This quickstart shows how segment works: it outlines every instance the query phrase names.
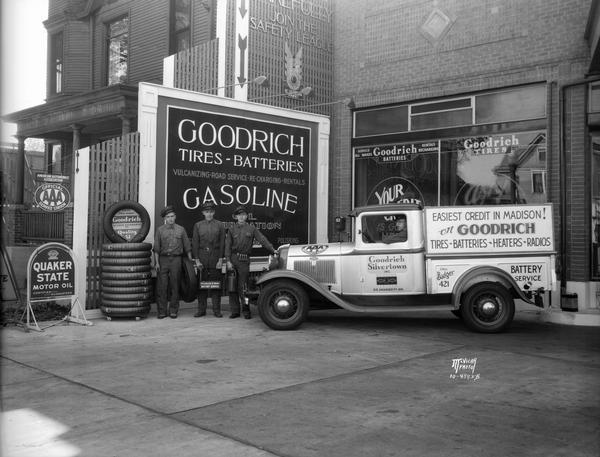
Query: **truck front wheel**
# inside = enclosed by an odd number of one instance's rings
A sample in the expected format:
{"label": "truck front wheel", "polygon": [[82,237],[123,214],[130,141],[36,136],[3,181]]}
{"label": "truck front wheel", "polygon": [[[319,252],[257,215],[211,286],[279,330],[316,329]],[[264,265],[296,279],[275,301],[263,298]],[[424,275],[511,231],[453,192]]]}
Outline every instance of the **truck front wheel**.
{"label": "truck front wheel", "polygon": [[261,319],[271,328],[277,330],[291,330],[300,326],[304,321],[308,313],[309,305],[309,300],[306,291],[298,284],[292,281],[283,280],[268,282],[262,289],[258,298],[258,309]]}
{"label": "truck front wheel", "polygon": [[478,332],[489,333],[496,333],[505,330],[513,320],[515,309],[514,301],[507,289],[497,284],[491,283],[481,283],[470,288],[463,296],[461,310],[462,318],[465,324],[471,329]]}

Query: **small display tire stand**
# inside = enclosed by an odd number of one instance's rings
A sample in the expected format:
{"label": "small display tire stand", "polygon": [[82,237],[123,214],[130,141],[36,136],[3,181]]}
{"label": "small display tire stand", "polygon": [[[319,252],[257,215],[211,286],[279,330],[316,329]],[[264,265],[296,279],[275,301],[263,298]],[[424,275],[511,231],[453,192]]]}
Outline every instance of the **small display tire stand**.
{"label": "small display tire stand", "polygon": [[40,331],[58,324],[54,324],[41,328],[38,323],[31,303],[52,301],[66,299],[70,299],[70,308],[68,314],[58,323],[75,323],[88,326],[94,325],[86,319],[84,310],[75,292],[75,279],[76,269],[74,253],[68,246],[58,243],[47,243],[37,248],[29,258],[27,270],[27,301],[25,309],[21,317],[21,321],[25,331],[33,330]]}
{"label": "small display tire stand", "polygon": [[140,241],[146,238],[150,227],[148,214],[144,207],[137,202],[129,201],[120,201],[108,208],[104,215],[103,226],[106,237],[113,242],[102,245],[101,270],[101,311],[109,322],[114,317],[132,317],[138,320],[147,317],[154,298],[154,289],[152,285],[151,252],[152,244]]}

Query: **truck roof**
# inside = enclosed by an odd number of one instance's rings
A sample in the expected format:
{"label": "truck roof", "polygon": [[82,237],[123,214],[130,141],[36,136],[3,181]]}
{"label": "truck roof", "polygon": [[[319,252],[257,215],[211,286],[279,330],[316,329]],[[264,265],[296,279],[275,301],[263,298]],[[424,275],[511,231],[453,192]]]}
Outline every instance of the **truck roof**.
{"label": "truck roof", "polygon": [[401,211],[419,211],[423,209],[421,205],[409,203],[397,203],[399,204],[381,205],[372,205],[357,207],[349,214],[354,217],[355,217],[362,213],[367,212],[378,212]]}

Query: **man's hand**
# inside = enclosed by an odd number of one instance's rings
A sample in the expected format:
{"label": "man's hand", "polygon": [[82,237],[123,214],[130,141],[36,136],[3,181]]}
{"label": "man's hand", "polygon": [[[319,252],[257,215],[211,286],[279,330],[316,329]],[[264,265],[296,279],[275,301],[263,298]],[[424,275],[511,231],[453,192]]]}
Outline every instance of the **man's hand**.
{"label": "man's hand", "polygon": [[231,261],[227,261],[227,269],[229,270],[233,270],[234,268],[233,263],[232,265]]}
{"label": "man's hand", "polygon": [[216,265],[216,269],[221,269],[223,264],[222,260],[220,257],[219,260],[218,260]]}

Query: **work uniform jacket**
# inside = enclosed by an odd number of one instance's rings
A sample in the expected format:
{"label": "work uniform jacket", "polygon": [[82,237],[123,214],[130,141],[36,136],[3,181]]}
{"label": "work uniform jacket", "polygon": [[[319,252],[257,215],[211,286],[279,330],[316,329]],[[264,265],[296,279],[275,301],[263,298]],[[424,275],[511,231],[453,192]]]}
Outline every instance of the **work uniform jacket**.
{"label": "work uniform jacket", "polygon": [[251,252],[254,240],[255,239],[265,248],[271,253],[275,252],[274,248],[265,236],[254,226],[247,223],[242,224],[236,223],[230,227],[226,240],[225,251],[225,256],[228,261],[231,259],[232,255],[239,254],[248,256]]}
{"label": "work uniform jacket", "polygon": [[160,256],[180,256],[191,251],[191,246],[189,238],[184,228],[177,224],[164,224],[157,228],[155,235],[155,240],[153,250]]}
{"label": "work uniform jacket", "polygon": [[204,268],[216,268],[217,261],[222,258],[224,254],[225,244],[225,230],[224,225],[219,221],[214,219],[210,221],[203,220],[196,223],[193,228],[192,241],[192,252],[194,257],[198,259]]}

